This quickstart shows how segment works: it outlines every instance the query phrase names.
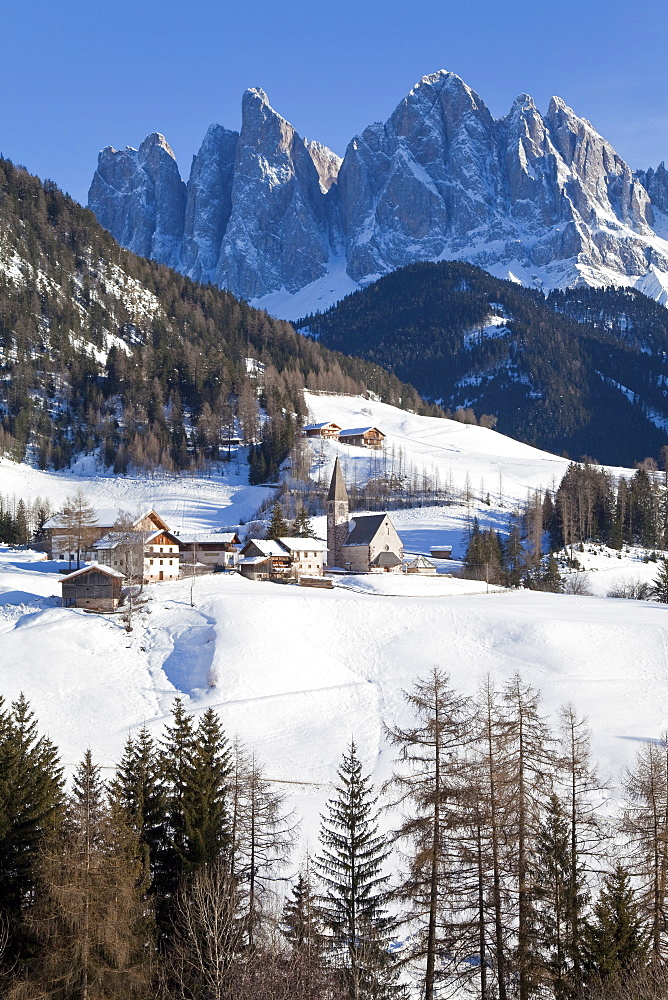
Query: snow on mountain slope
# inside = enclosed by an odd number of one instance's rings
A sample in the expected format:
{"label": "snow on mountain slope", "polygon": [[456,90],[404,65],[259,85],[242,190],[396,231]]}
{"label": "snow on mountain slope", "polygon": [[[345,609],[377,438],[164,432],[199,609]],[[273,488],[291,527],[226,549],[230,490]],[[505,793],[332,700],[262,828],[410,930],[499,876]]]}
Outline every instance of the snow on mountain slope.
{"label": "snow on mountain slope", "polygon": [[[436,664],[449,672],[456,688],[471,694],[488,671],[499,685],[516,671],[542,691],[545,711],[552,713],[567,700],[589,716],[603,776],[617,782],[640,742],[658,737],[668,723],[668,608],[654,604],[523,592],[448,596],[446,580],[440,596],[386,596],[339,589],[322,592],[251,582],[234,575],[198,578],[194,588],[195,607],[191,609],[189,580],[147,587],[148,602],[135,618],[133,633],[126,633],[118,620],[57,608],[42,608],[0,623],[0,691],[10,700],[24,690],[45,729],[62,748],[64,760],[71,766],[88,746],[106,767],[114,763],[129,731],[145,723],[158,734],[177,691],[194,713],[213,705],[231,736],[238,734],[255,752],[305,818],[305,833],[313,842],[323,804],[346,741],[354,735],[365,763],[378,782],[388,776],[392,756],[383,739],[383,722],[408,722],[403,693]],[[27,563],[29,555],[0,552],[4,583],[18,560]],[[28,574],[23,570],[23,586],[29,589]]]}
{"label": "snow on mountain slope", "polygon": [[[553,480],[559,481],[569,464],[568,460],[539,450],[492,430],[450,420],[419,416],[386,404],[356,396],[336,396],[306,392],[305,398],[314,423],[333,420],[343,428],[375,426],[385,434],[385,452],[402,449],[418,468],[438,470],[442,484],[451,480],[456,488],[464,488],[467,475],[475,493],[488,492],[498,499],[500,475],[504,497],[514,500],[526,498],[527,490],[550,486]],[[365,482],[384,461],[379,453],[326,440],[323,444],[323,455],[333,463],[336,454],[341,458],[348,481]],[[317,440],[314,446],[319,454],[320,444]],[[479,489],[483,480],[484,490]]]}
{"label": "snow on mountain slope", "polygon": [[54,508],[61,508],[65,498],[81,488],[95,508],[114,507],[131,512],[153,506],[175,531],[213,530],[238,524],[249,519],[267,496],[266,488],[249,486],[247,482],[248,468],[245,462],[222,465],[219,472],[211,476],[178,476],[156,473],[152,477],[136,475],[119,476],[99,467],[92,455],[78,460],[73,469],[56,472],[41,470],[0,457],[0,494],[33,500],[38,496],[49,500]]}

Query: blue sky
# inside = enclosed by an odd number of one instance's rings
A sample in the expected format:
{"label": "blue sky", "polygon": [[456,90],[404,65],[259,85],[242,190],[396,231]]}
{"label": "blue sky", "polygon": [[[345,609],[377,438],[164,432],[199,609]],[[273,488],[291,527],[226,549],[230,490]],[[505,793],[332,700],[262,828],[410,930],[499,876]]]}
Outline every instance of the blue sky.
{"label": "blue sky", "polygon": [[204,0],[176,4],[173,0],[85,0],[4,0],[0,41],[0,152],[43,177],[49,177],[84,203],[100,147],[135,145],[151,130],[165,133],[187,178],[191,158],[211,122],[239,127],[241,94],[247,86],[263,86],[275,108],[295,125],[301,134],[322,141],[342,155],[349,139],[373,121],[385,119],[418,78],[443,67],[456,72],[481,95],[496,117],[505,113],[517,93],[530,92],[543,112],[552,94],[558,94],[609,139],[634,168],[668,160],[668,3],[648,0],[642,6],[616,0],[564,0],[560,3],[430,0],[406,3],[371,0],[288,0],[284,2]]}

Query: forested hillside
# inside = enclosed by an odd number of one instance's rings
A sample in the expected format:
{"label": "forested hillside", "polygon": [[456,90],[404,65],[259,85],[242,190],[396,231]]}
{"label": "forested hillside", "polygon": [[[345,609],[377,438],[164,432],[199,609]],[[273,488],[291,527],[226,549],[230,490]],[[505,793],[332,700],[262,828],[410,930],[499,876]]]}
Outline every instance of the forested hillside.
{"label": "forested hillside", "polygon": [[[33,458],[43,467],[65,467],[76,453],[99,450],[104,462],[122,472],[131,465],[141,468],[185,469],[219,457],[225,439],[239,434],[248,442],[265,439],[266,468],[274,468],[290,447],[296,417],[304,413],[302,387],[348,392],[373,391],[383,400],[422,412],[431,412],[415,391],[376,365],[334,353],[295,332],[289,323],[273,319],[216,287],[199,285],[167,268],[123,250],[92,216],[48,181],[43,182],[6,160],[0,160],[0,450],[16,459]],[[260,407],[270,419],[260,428]]]}
{"label": "forested hillside", "polygon": [[668,378],[668,311],[635,291],[579,289],[553,293],[547,300],[541,291],[526,289],[463,263],[418,264],[404,268],[351,295],[325,313],[304,318],[296,327],[309,329],[326,347],[356,354],[383,366],[415,385],[425,397],[449,408],[469,407],[498,416],[497,430],[539,447],[574,457],[589,455],[605,463],[630,465],[649,456],[657,457],[664,442],[668,408],[665,385]]}

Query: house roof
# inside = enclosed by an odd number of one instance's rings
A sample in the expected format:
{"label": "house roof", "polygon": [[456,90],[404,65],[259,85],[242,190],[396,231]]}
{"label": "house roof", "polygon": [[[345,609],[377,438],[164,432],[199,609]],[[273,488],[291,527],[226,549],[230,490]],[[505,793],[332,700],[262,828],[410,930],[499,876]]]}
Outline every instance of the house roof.
{"label": "house roof", "polygon": [[255,546],[265,558],[272,556],[278,556],[285,557],[287,553],[284,547],[278,541],[270,539],[254,539],[248,540],[241,550],[242,556],[251,545]]}
{"label": "house roof", "polygon": [[335,462],[329,489],[327,496],[327,501],[339,501],[348,502],[348,496],[344,478],[339,459],[337,457]]}
{"label": "house roof", "polygon": [[429,568],[436,569],[435,564],[433,563],[423,555],[418,555],[415,559],[408,563],[408,568]]}
{"label": "house roof", "polygon": [[339,428],[339,430],[341,426],[332,421],[328,421],[326,422],[318,423],[306,425],[302,428],[304,431],[313,430],[319,430],[328,427]]}
{"label": "house roof", "polygon": [[[98,528],[112,528],[117,522],[119,517],[123,512],[123,508],[99,508],[94,511],[96,519],[95,524]],[[157,522],[159,527],[168,530],[168,525],[160,515],[153,509],[149,508],[141,512],[131,523],[135,525],[144,518],[149,515],[153,516]],[[56,529],[64,527],[64,516],[63,512],[59,512],[44,523],[44,529]]]}
{"label": "house roof", "polygon": [[176,536],[181,544],[193,545],[198,544],[234,544],[239,542],[238,534],[234,531],[222,531],[218,532],[199,532],[187,534],[180,534]]}
{"label": "house roof", "polygon": [[374,538],[387,516],[384,512],[379,514],[374,514],[355,516],[350,523],[352,527],[343,545],[368,545]]}
{"label": "house roof", "polygon": [[324,552],[327,548],[327,544],[323,540],[309,537],[281,537],[279,540],[281,545],[292,551],[319,551]]}
{"label": "house roof", "polygon": [[269,560],[269,556],[260,555],[256,555],[258,556],[245,557],[240,560],[240,564],[248,565],[255,564],[264,563]]}
{"label": "house roof", "polygon": [[384,437],[385,435],[376,426],[366,426],[363,427],[341,430],[339,437],[360,436],[370,431],[375,431]]}
{"label": "house roof", "polygon": [[136,541],[145,546],[151,543],[151,541],[160,535],[165,535],[170,539],[172,543],[178,545],[179,539],[170,532],[163,529],[158,529],[153,531],[123,532],[111,532],[105,535],[93,544],[92,548],[96,551],[101,550],[112,550],[122,544],[128,544]]}
{"label": "house roof", "polygon": [[59,581],[61,583],[68,582],[74,578],[93,571],[100,572],[115,578],[125,579],[125,575],[121,572],[115,569],[95,562],[87,566],[68,574]]}
{"label": "house roof", "polygon": [[381,567],[388,567],[390,568],[401,564],[402,560],[393,552],[389,551],[381,551],[372,562],[371,565]]}

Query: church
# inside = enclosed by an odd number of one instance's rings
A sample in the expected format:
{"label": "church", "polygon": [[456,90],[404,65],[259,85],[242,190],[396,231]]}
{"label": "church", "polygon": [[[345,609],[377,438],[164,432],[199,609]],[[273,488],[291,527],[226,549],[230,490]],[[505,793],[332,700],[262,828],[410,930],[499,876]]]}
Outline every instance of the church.
{"label": "church", "polygon": [[327,533],[328,567],[344,569],[353,572],[401,572],[403,559],[403,545],[388,515],[384,513],[349,516],[349,499],[340,463],[337,457],[327,497]]}

